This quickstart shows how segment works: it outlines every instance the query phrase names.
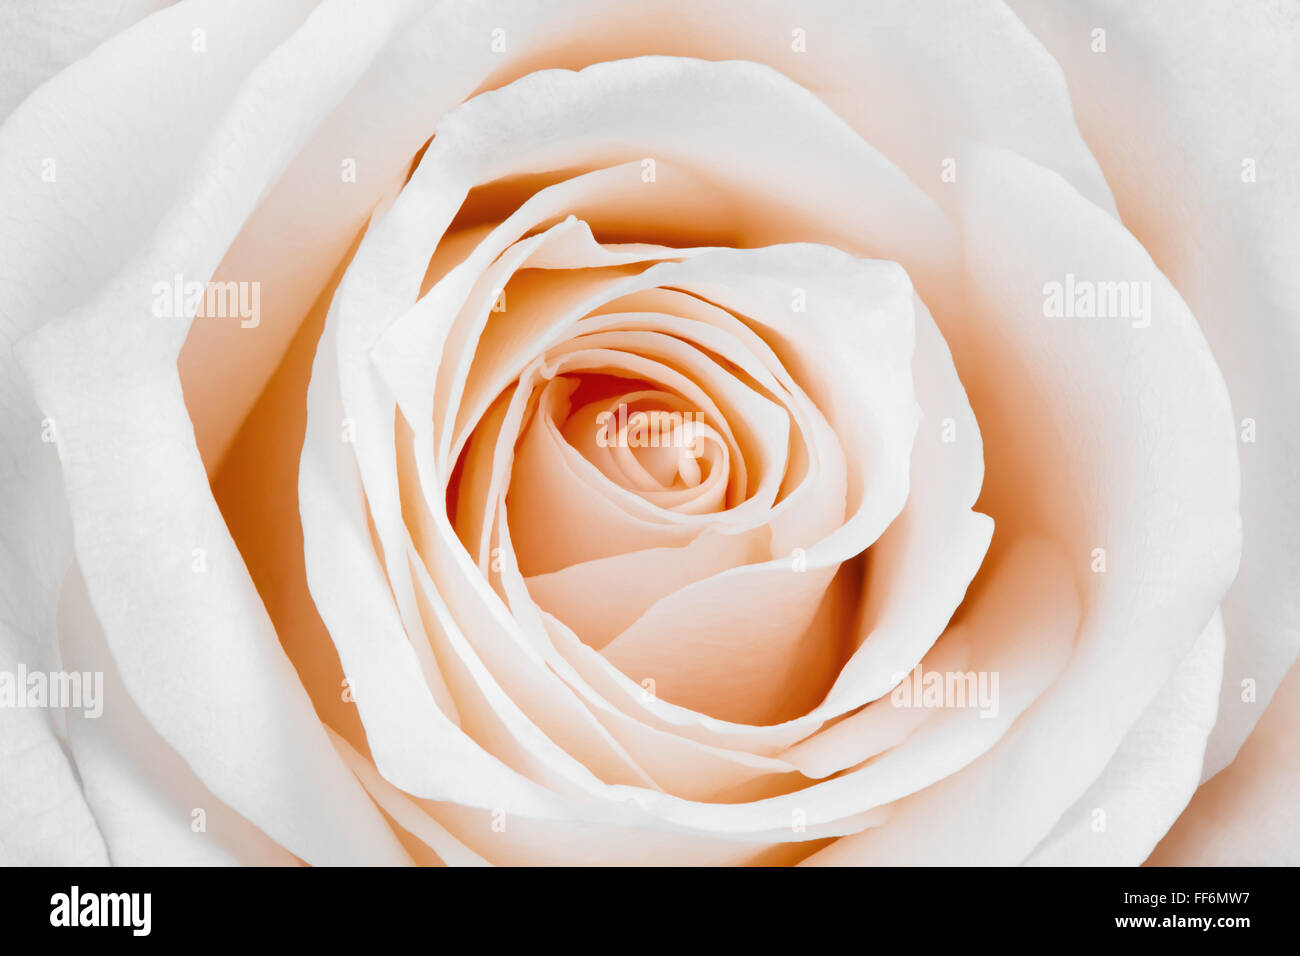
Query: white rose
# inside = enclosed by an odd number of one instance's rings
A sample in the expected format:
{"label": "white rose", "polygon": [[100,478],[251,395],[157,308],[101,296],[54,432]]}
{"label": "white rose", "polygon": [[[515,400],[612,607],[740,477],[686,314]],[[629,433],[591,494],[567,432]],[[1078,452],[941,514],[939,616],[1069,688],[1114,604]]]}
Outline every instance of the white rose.
{"label": "white rose", "polygon": [[[1297,701],[1297,353],[1300,66],[1295,9],[1198,4],[690,3],[189,2],[153,12],[145,2],[75,33],[61,14],[20,4],[11,35],[49,38],[0,88],[0,328],[4,332],[0,662],[13,702],[0,710],[0,859],[7,863],[1123,863],[1158,862],[1296,862],[1300,843],[1283,796],[1300,763],[1287,732]],[[33,702],[17,673],[102,675],[102,713]]]}

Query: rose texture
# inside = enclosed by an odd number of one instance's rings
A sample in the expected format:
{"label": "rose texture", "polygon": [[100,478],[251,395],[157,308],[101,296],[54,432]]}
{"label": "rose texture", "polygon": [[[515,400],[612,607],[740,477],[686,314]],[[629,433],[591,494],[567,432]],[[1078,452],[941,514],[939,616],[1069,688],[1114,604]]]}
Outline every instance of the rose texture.
{"label": "rose texture", "polygon": [[1189,2],[402,2],[187,0],[177,4],[16,3],[1,13],[0,149],[1,671],[102,678],[102,712],[64,705],[0,707],[0,863],[257,864],[983,864],[1296,863],[1300,622],[1300,280],[1300,17],[1294,4]]}

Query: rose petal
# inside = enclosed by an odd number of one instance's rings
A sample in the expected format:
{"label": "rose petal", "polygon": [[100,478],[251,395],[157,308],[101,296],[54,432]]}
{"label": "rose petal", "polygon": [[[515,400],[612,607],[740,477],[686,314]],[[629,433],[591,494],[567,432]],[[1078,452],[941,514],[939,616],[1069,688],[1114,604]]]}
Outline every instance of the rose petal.
{"label": "rose petal", "polygon": [[[968,618],[954,625],[935,650],[936,664],[946,656],[943,643],[952,640],[963,642],[974,674],[987,673],[993,703],[988,709],[954,708],[940,710],[898,746],[822,786],[830,786],[841,779],[885,777],[881,784],[899,796],[913,795],[895,805],[889,819],[876,828],[850,835],[808,859],[811,865],[863,865],[891,852],[898,862],[913,864],[924,860],[895,838],[900,829],[910,829],[920,807],[933,811],[935,796],[983,760],[976,760],[1007,738],[1003,736],[1066,666],[1079,619],[1078,597],[1062,548],[1046,539],[1026,537],[1012,543],[1005,554],[993,560],[986,588],[972,607]],[[817,761],[816,750],[809,750],[803,758]],[[992,674],[998,674],[998,685],[992,685]]]}
{"label": "rose petal", "polygon": [[0,8],[0,60],[7,66],[0,78],[0,122],[8,117],[31,91],[103,42],[142,18],[167,5],[171,0],[131,0],[108,7],[84,0],[17,0]]}
{"label": "rose petal", "polygon": [[1079,865],[1135,866],[1145,859],[1191,799],[1199,783],[1207,738],[1214,724],[1223,660],[1224,635],[1222,618],[1217,614],[1188,655],[1125,738],[1100,777],[1063,817],[1024,864],[1038,866]]}
{"label": "rose petal", "polygon": [[161,739],[136,707],[121,681],[90,604],[80,572],[74,568],[67,581],[60,607],[60,640],[68,671],[103,674],[102,712],[94,714],[76,710],[69,712],[69,743],[86,796],[103,834],[113,866],[156,865],[221,865],[298,866],[295,858],[212,794],[194,775],[182,758]]}
{"label": "rose petal", "polygon": [[[1300,16],[1290,4],[1227,5],[1203,2],[1141,6],[1092,0],[1082,4],[1012,4],[1061,61],[1071,86],[1081,131],[1106,172],[1124,220],[1195,313],[1226,381],[1241,436],[1243,551],[1240,574],[1223,602],[1227,647],[1218,721],[1207,752],[1205,775],[1211,776],[1231,761],[1300,649],[1300,504],[1293,490],[1300,479],[1300,427],[1293,412],[1300,403],[1296,364],[1300,357],[1300,285],[1294,265],[1300,253],[1300,94]],[[1091,54],[1087,38],[1094,27],[1107,30],[1106,53]],[[1247,703],[1240,690],[1249,679],[1256,691]],[[1207,47],[1205,37],[1224,38]],[[1248,160],[1254,175],[1245,181]]]}
{"label": "rose petal", "polygon": [[[857,817],[948,776],[993,745],[1061,670],[1067,660],[1078,619],[1078,605],[1073,582],[1059,548],[1042,541],[1023,541],[1006,556],[984,602],[980,602],[951,638],[969,642],[974,663],[979,669],[1000,671],[1005,676],[998,699],[987,714],[965,708],[944,709],[905,745],[836,777],[791,794],[730,806],[688,804],[666,795],[647,796],[641,801],[676,822],[707,823],[710,830],[735,833],[763,823],[772,826],[795,809],[802,811],[811,839],[823,833],[853,833],[863,828]],[[1020,585],[1027,579],[1033,580],[1035,600],[1026,603]]]}
{"label": "rose petal", "polygon": [[[281,649],[211,497],[174,365],[188,322],[163,331],[145,310],[142,295],[160,275],[209,276],[269,182],[281,171],[331,103],[381,44],[388,24],[378,19],[353,28],[343,7],[330,7],[256,69],[213,135],[224,149],[203,156],[189,185],[153,234],[153,243],[94,297],[40,329],[18,348],[39,403],[60,425],[59,450],[75,529],[77,557],[124,683],[147,718],[215,794],[307,862],[390,859],[402,852],[378,813],[335,754]],[[327,48],[338,48],[337,71],[322,85],[284,82]],[[207,573],[194,573],[195,549],[200,548]],[[213,736],[214,720],[237,732]],[[132,549],[136,562],[119,561],[123,547]],[[159,667],[177,679],[158,683]]]}
{"label": "rose petal", "polygon": [[[70,558],[71,541],[53,441],[61,437],[61,424],[39,410],[28,392],[11,345],[45,321],[86,300],[141,245],[157,223],[210,129],[210,122],[254,64],[302,19],[302,5],[286,4],[273,11],[246,4],[197,3],[183,13],[165,11],[112,38],[36,91],[10,115],[8,110],[35,74],[14,72],[0,111],[0,204],[7,212],[0,226],[0,256],[7,266],[0,300],[0,408],[0,439],[13,458],[3,477],[0,561],[0,652],[8,669],[20,662],[37,671],[58,668],[53,613]],[[7,807],[1,824],[11,853],[37,853],[38,862],[103,860],[103,848],[51,723],[44,714],[26,711],[6,717],[3,745],[8,767],[0,800]],[[189,44],[190,12],[209,14],[214,39],[240,38],[220,45],[195,71]],[[134,5],[121,11],[122,18],[87,26],[87,37],[141,13]],[[76,845],[62,848],[46,827],[57,821],[54,829],[74,836]],[[160,89],[153,69],[172,70],[174,80]],[[103,214],[104,195],[124,199],[111,215]],[[20,38],[26,32],[5,27],[0,36]],[[41,15],[59,15],[59,8],[41,3]],[[146,72],[123,66],[149,62]],[[5,64],[21,62],[6,51]],[[29,24],[33,11],[18,14]],[[17,786],[24,799],[6,791]]]}
{"label": "rose petal", "polygon": [[[1065,546],[1083,594],[1084,615],[1074,657],[1059,679],[988,755],[897,809],[886,826],[839,844],[836,858],[879,862],[1019,862],[1100,774],[1121,742],[1208,623],[1235,570],[1239,533],[1235,452],[1225,390],[1191,315],[1130,235],[1057,176],[1009,154],[990,152],[973,165],[966,225],[971,327],[953,326],[948,334],[981,425],[989,467],[982,504],[1007,532],[1026,526],[1049,529]],[[1089,279],[1149,281],[1153,319],[1148,327],[1134,329],[1128,319],[1056,320],[1043,318],[1043,283],[1063,280],[1068,271]],[[1107,573],[1092,573],[1095,547],[1106,548]],[[1160,454],[1148,454],[1155,434]]]}
{"label": "rose petal", "polygon": [[857,625],[857,645],[819,712],[834,717],[888,692],[896,675],[911,671],[945,627],[983,561],[993,530],[993,521],[972,508],[981,491],[984,472],[980,430],[956,372],[948,348],[923,303],[915,301],[917,338],[914,378],[923,420],[913,445],[907,506],[868,553],[864,597]]}
{"label": "rose petal", "polygon": [[353,748],[341,735],[331,732],[331,737],[337,749],[376,800],[397,823],[436,852],[440,861],[450,866],[485,866],[490,864],[463,844],[407,796],[387,782],[375,769],[372,763]]}
{"label": "rose petal", "polygon": [[1152,866],[1300,866],[1300,830],[1295,812],[1296,779],[1300,779],[1300,754],[1295,729],[1300,720],[1300,664],[1292,666],[1256,727],[1232,763],[1215,778],[1203,784],[1177,822],[1147,861]]}

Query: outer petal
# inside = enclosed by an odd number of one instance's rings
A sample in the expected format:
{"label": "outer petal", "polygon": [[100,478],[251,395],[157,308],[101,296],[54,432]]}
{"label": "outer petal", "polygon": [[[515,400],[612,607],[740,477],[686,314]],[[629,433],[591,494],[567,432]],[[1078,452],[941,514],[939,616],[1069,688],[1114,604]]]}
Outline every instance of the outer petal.
{"label": "outer petal", "polygon": [[[1226,381],[1241,436],[1243,551],[1240,576],[1222,602],[1227,644],[1218,722],[1209,745],[1204,774],[1211,775],[1230,762],[1300,650],[1300,481],[1300,375],[1300,274],[1295,265],[1300,256],[1300,7],[1293,3],[1148,2],[1015,0],[1014,6],[1060,60],[1070,83],[1081,130],[1108,177],[1123,219],[1193,309]],[[1106,53],[1090,52],[1091,30],[1106,29]],[[1243,700],[1244,680],[1252,681],[1257,693]]]}
{"label": "outer petal", "polygon": [[1156,699],[1129,732],[1101,776],[1064,816],[1026,863],[1030,865],[1087,865],[1132,866],[1141,863],[1189,802],[1199,783],[1206,739],[1216,717],[1223,658],[1224,636],[1221,616],[1217,614]]}
{"label": "outer petal", "polygon": [[[807,0],[794,17],[783,0],[649,0],[612,9],[605,0],[502,0],[487,5],[447,0],[417,7],[372,69],[341,102],[272,191],[236,248],[236,260],[264,277],[269,327],[260,336],[232,333],[220,324],[198,330],[202,346],[191,346],[181,358],[188,394],[197,394],[199,446],[210,466],[217,461],[289,339],[285,326],[304,311],[338,255],[386,185],[402,174],[440,116],[477,91],[495,88],[534,70],[555,67],[577,69],[605,60],[653,54],[748,60],[769,65],[807,87],[948,210],[955,209],[965,176],[959,170],[957,185],[941,180],[944,160],[963,156],[975,142],[999,144],[1059,172],[1102,208],[1113,208],[1105,182],[1075,129],[1059,68],[1031,34],[999,3],[934,0],[863,4],[842,0]],[[943,273],[928,284],[903,256],[887,255],[905,262],[933,310],[944,292]],[[355,159],[357,183],[340,186],[339,163]],[[267,254],[276,245],[290,244],[299,253],[289,262]],[[807,53],[796,50],[794,31],[804,34]]]}
{"label": "outer petal", "polygon": [[1257,726],[1231,765],[1203,786],[1147,862],[1152,865],[1203,866],[1300,866],[1300,814],[1296,814],[1296,783],[1300,778],[1300,738],[1295,731],[1300,725],[1300,665],[1293,665]]}
{"label": "outer petal", "polygon": [[31,91],[105,40],[120,32],[138,20],[167,5],[172,0],[124,0],[111,4],[98,3],[94,0],[13,0],[0,7],[0,123],[4,120]]}
{"label": "outer petal", "polygon": [[[197,65],[189,48],[190,19],[167,12],[114,39],[39,89],[0,128],[0,307],[0,444],[7,457],[0,481],[0,666],[49,670],[59,667],[53,614],[72,548],[54,441],[60,437],[58,423],[39,410],[28,393],[11,345],[44,321],[87,298],[144,239],[161,214],[174,185],[209,130],[204,122],[224,105],[239,79],[300,17],[305,5],[286,4],[263,17],[252,17],[252,3],[226,5],[232,20],[216,14],[219,3],[194,3],[188,12],[209,17],[213,40],[228,40]],[[17,710],[0,717],[0,747],[7,771],[0,783],[0,825],[8,851],[40,863],[103,859],[103,849],[47,714]],[[104,215],[102,196],[130,195],[134,186],[141,191],[112,215]],[[75,849],[47,833],[45,824],[57,819],[54,829],[80,839]],[[174,69],[175,80],[160,88],[153,78],[157,69]],[[16,75],[4,93],[11,96],[37,74]],[[173,136],[142,135],[142,128],[153,123]],[[140,152],[118,149],[135,134]],[[37,833],[48,836],[29,850],[23,845]],[[148,71],[123,68],[123,64],[151,63]],[[0,36],[23,36],[5,26]],[[72,51],[53,51],[56,58],[71,57]]]}
{"label": "outer petal", "polygon": [[298,861],[210,793],[178,755],[151,728],[123,686],[88,599],[80,573],[74,567],[66,584],[60,607],[60,639],[67,671],[104,674],[102,712],[93,715],[81,710],[68,713],[70,746],[86,796],[105,838],[112,865],[296,865]]}
{"label": "outer petal", "polygon": [[[1130,235],[1056,176],[1006,152],[991,151],[976,158],[964,221],[970,325],[947,330],[985,440],[988,469],[982,502],[1004,530],[1026,526],[1050,532],[1069,550],[1083,596],[1084,613],[1073,657],[1062,675],[1001,742],[980,761],[898,806],[885,827],[840,841],[836,859],[866,862],[1020,862],[1101,773],[1123,739],[1206,627],[1235,571],[1239,545],[1236,456],[1225,390],[1193,318]],[[1147,328],[1133,328],[1129,319],[1046,319],[1043,312],[1043,285],[1068,273],[1094,278],[1150,282],[1153,319]],[[1096,547],[1106,550],[1106,573],[1093,573]]]}
{"label": "outer petal", "polygon": [[[104,840],[83,795],[77,775],[63,747],[59,732],[49,710],[0,708],[0,856],[0,866],[41,865],[102,865],[109,862]],[[30,671],[60,670],[52,642],[38,653],[15,655],[7,645],[13,635],[0,632],[0,672],[15,673],[20,662]]]}
{"label": "outer petal", "polygon": [[[384,821],[329,742],[278,643],[260,602],[215,508],[185,409],[175,363],[188,323],[162,328],[147,309],[147,291],[161,275],[209,276],[267,186],[284,168],[322,116],[382,43],[395,20],[331,3],[252,74],[211,136],[220,147],[205,155],[147,245],[98,296],[43,327],[24,344],[23,357],[40,406],[60,424],[58,445],[73,518],[78,558],[123,681],[147,718],[217,795],[307,862],[400,861],[406,858]],[[325,50],[337,56],[333,71],[318,84],[293,83]],[[195,143],[211,118],[212,107],[184,120]],[[71,94],[90,78],[82,76],[42,91],[50,97]],[[41,272],[71,268],[71,256],[52,256]],[[202,549],[206,573],[197,573],[195,549]],[[43,101],[32,98],[23,110],[39,110]],[[96,231],[96,240],[110,246],[113,237]],[[2,134],[17,135],[16,117]],[[100,250],[97,266],[114,261]],[[135,560],[120,561],[125,547]]]}

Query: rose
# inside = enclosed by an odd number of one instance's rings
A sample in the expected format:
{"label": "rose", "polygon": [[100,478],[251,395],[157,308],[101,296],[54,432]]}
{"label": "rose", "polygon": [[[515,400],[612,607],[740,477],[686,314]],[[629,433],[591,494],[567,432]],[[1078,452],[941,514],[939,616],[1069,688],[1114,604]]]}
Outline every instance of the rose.
{"label": "rose", "polygon": [[[6,374],[5,667],[105,673],[103,718],[6,709],[0,833],[7,861],[453,862],[1140,862],[1172,826],[1156,860],[1276,860],[1289,852],[1269,781],[1294,771],[1282,695],[1229,768],[1191,794],[1234,757],[1296,653],[1294,506],[1284,493],[1297,436],[1287,417],[1296,287],[1282,265],[1295,250],[1295,99],[1280,96],[1296,25],[1276,10],[1142,14],[1118,8],[1003,7],[639,5],[634,12],[578,3],[505,8],[187,3],[141,20],[34,92],[1,127],[5,336],[18,344]],[[698,477],[680,459],[600,446],[585,422],[617,398],[683,403],[712,429]],[[258,321],[209,307],[193,322],[156,315],[154,286],[258,282]],[[1152,296],[1145,315],[1048,319],[1047,288],[1079,279]],[[698,536],[684,517],[644,527],[651,465],[683,487],[673,506],[731,520]],[[969,685],[987,707],[925,707],[926,674],[998,677]],[[614,369],[656,389],[576,391]],[[731,512],[702,500],[719,474]]]}

